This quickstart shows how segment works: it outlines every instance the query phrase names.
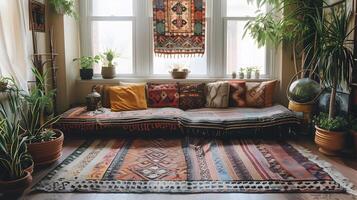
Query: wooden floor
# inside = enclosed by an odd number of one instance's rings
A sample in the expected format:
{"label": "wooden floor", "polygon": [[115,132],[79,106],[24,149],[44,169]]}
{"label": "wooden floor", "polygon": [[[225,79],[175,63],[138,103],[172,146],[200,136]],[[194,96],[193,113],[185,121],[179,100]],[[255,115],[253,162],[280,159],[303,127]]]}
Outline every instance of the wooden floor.
{"label": "wooden floor", "polygon": [[[165,199],[176,200],[180,199],[191,200],[216,200],[220,199],[229,200],[237,199],[242,200],[278,200],[282,199],[301,200],[329,200],[327,199],[335,200],[342,199],[340,200],[357,199],[357,196],[354,196],[346,194],[276,194],[244,194],[240,193],[200,194],[178,195],[180,194],[101,194],[97,193],[85,194],[68,193],[64,194],[58,194],[39,193],[35,194],[27,194],[19,199],[34,200],[105,200],[103,199],[113,200],[118,199],[123,200],[146,199],[144,200],[158,199],[167,200]],[[357,185],[357,159],[350,156],[341,158],[333,157],[327,157],[320,154],[311,140],[306,138],[296,141],[301,145],[311,150],[325,160],[329,162],[339,171]],[[84,141],[82,140],[75,139],[65,140],[64,150],[62,158],[59,162],[66,158],[70,154]],[[38,182],[41,178],[47,174],[56,164],[45,169],[36,169],[34,176],[34,183]],[[9,200],[9,198],[0,197],[0,199],[4,199]]]}

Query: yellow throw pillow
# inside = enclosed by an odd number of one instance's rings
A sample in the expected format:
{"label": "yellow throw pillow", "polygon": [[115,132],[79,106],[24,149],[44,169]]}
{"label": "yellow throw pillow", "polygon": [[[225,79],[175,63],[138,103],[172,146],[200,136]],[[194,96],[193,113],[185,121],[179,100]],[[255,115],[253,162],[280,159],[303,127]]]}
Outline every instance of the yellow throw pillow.
{"label": "yellow throw pillow", "polygon": [[145,90],[145,86],[143,85],[133,85],[131,86],[116,86],[110,87],[109,92],[110,99],[111,109],[114,112],[126,111],[147,109],[147,104]]}

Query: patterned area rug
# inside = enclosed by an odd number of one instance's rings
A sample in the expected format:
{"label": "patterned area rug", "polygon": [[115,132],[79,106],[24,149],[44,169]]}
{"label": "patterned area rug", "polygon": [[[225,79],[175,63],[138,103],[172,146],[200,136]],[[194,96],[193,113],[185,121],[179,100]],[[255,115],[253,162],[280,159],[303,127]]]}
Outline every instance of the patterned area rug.
{"label": "patterned area rug", "polygon": [[88,141],[81,146],[34,187],[32,191],[60,192],[135,193],[155,192],[160,193],[195,193],[228,192],[256,193],[277,192],[336,193],[345,192],[348,184],[343,177],[325,165],[321,166],[311,154],[309,155],[296,145],[283,142],[279,142],[248,140],[216,140],[188,138],[180,139],[120,139]]}

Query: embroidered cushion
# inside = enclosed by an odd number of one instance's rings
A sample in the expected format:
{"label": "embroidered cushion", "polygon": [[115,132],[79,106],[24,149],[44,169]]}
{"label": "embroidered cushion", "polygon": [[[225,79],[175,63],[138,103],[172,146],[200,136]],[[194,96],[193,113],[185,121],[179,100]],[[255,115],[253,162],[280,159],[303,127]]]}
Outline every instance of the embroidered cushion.
{"label": "embroidered cushion", "polygon": [[109,88],[109,92],[111,108],[111,111],[114,112],[126,111],[139,110],[147,109],[147,104],[145,90],[145,85],[134,85],[132,86],[113,86]]}
{"label": "embroidered cushion", "polygon": [[247,92],[246,96],[247,106],[250,107],[257,107],[259,108],[264,107],[268,107],[273,106],[273,101],[275,89],[277,81],[273,80],[274,81],[268,81],[260,83],[247,83]]}
{"label": "embroidered cushion", "polygon": [[206,107],[213,108],[227,108],[229,104],[229,83],[227,82],[215,82],[213,83],[208,83],[206,89]]}
{"label": "embroidered cushion", "polygon": [[179,107],[184,110],[201,108],[205,106],[205,94],[204,96],[205,85],[204,83],[200,84],[181,84],[180,82],[179,87],[179,92],[180,96],[179,103]]}
{"label": "embroidered cushion", "polygon": [[148,89],[147,87],[148,97],[148,101],[149,107],[155,108],[168,107],[178,107],[179,105],[179,100],[178,85],[177,83],[171,84],[162,84],[148,83]]}
{"label": "embroidered cushion", "polygon": [[246,92],[247,90],[245,81],[229,81],[230,89],[229,102],[229,106],[232,107],[245,107],[247,106],[246,101]]}

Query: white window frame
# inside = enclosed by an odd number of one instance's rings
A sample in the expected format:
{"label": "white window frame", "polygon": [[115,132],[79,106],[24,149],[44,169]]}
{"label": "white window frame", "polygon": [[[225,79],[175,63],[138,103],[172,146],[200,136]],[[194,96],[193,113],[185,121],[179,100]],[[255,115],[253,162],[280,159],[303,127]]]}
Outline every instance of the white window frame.
{"label": "white window frame", "polygon": [[[81,53],[83,55],[93,55],[91,43],[91,25],[93,21],[133,21],[133,27],[133,74],[121,74],[117,77],[124,78],[137,78],[141,79],[170,78],[170,74],[164,75],[157,75],[153,74],[154,55],[153,46],[153,22],[151,0],[133,0],[134,16],[99,16],[92,16],[91,10],[92,0],[80,0],[80,7]],[[227,0],[207,0],[207,13],[211,13],[206,22],[206,33],[207,75],[191,75],[188,77],[193,79],[212,78],[229,78],[232,76],[227,73],[227,61],[226,57],[227,53],[227,22],[230,20],[241,20],[254,19],[254,17],[226,17],[226,10]],[[266,47],[266,74],[262,75],[262,78],[269,78],[273,75],[274,58],[275,52],[274,48]],[[95,74],[95,78],[101,79],[100,74]]]}

